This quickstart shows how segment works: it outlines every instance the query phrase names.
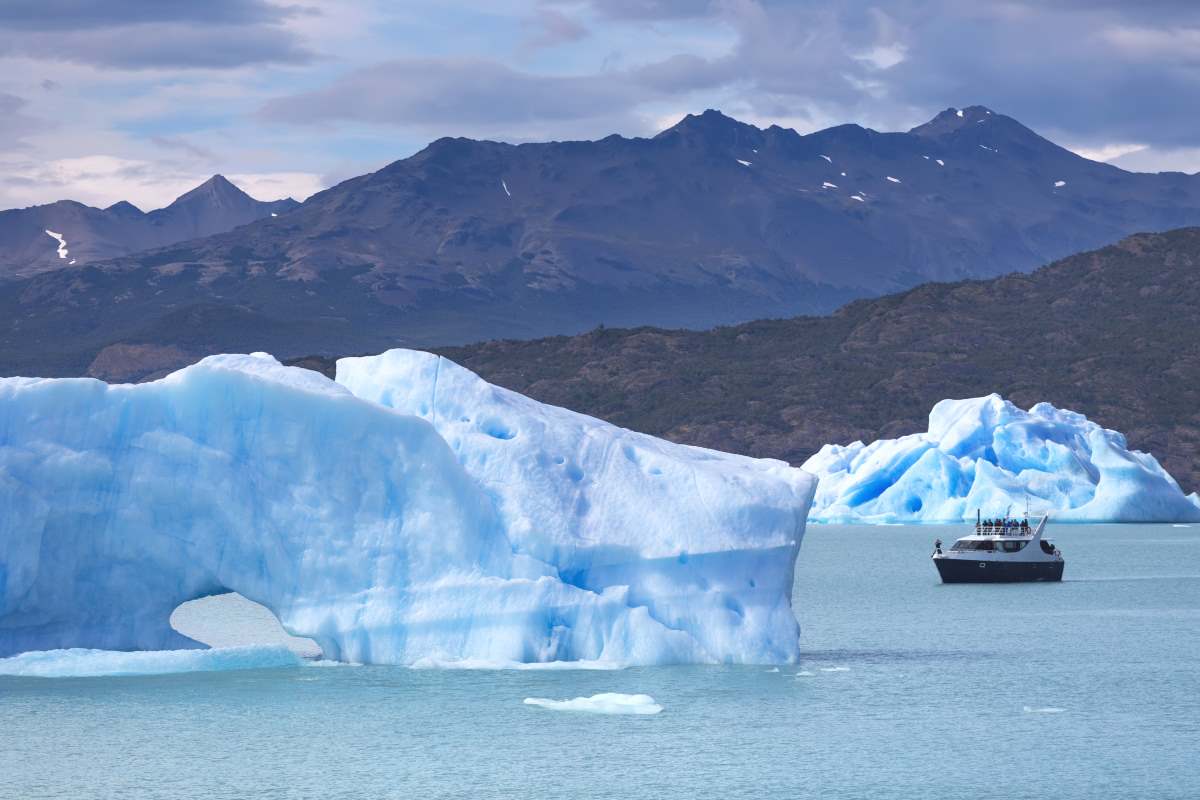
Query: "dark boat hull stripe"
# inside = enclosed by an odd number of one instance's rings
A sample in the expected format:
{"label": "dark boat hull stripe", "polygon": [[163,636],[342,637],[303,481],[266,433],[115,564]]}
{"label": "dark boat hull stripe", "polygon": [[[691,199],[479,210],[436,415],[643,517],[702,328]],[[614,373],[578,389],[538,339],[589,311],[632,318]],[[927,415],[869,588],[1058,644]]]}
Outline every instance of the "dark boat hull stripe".
{"label": "dark boat hull stripe", "polygon": [[1006,582],[1047,581],[1061,581],[1065,561],[1028,562],[982,561],[962,559],[934,559],[935,564],[944,583],[983,583]]}

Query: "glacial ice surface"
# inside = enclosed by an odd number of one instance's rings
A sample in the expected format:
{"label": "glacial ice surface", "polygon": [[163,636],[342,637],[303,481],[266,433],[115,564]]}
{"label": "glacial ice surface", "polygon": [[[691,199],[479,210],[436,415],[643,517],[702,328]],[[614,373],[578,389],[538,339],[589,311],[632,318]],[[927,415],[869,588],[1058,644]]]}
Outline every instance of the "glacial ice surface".
{"label": "glacial ice surface", "polygon": [[353,662],[411,664],[573,662],[620,665],[695,662],[779,663],[798,657],[798,627],[790,605],[793,569],[815,480],[789,465],[671,444],[495,388],[452,362],[424,353],[394,351],[371,359],[342,360],[337,384],[312,371],[282,366],[268,355],[215,356],[149,384],[112,386],[90,379],[0,379],[0,656],[49,649],[164,650],[201,647],[169,626],[173,609],[196,598],[233,591],[272,610],[288,633],[313,639],[327,658]]}
{"label": "glacial ice surface", "polygon": [[300,657],[282,645],[259,645],[201,650],[113,651],[77,648],[27,652],[0,660],[0,675],[45,678],[152,675],[187,672],[220,671],[301,666]]}
{"label": "glacial ice surface", "polygon": [[1129,450],[1123,434],[1103,428],[1080,414],[1042,402],[1025,411],[995,394],[968,400],[942,400],[931,410],[927,432],[864,444],[826,445],[801,466],[820,478],[809,520],[824,522],[947,522],[974,519],[977,508],[986,517],[1023,511],[1028,496],[1031,511],[1052,511],[1054,519],[1081,522],[1159,522],[1200,520],[1200,503],[1195,494],[1185,496],[1175,481],[1150,454]]}

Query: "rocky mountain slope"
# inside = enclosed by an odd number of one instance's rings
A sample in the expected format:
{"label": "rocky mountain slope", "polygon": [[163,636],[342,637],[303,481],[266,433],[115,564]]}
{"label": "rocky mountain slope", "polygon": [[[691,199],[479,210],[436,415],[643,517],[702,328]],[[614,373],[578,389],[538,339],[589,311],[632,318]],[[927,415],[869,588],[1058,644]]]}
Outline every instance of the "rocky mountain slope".
{"label": "rocky mountain slope", "polygon": [[848,124],[805,136],[779,127],[759,129],[711,111],[686,119],[653,138],[515,145],[443,138],[410,158],[321,192],[287,215],[259,220],[230,232],[87,267],[38,275],[17,284],[0,303],[0,373],[92,374],[111,379],[143,377],[211,352],[267,350],[285,357],[309,353],[365,352],[399,344],[419,347],[583,331],[602,324],[701,328],[753,319],[828,312],[851,298],[881,294],[928,281],[990,276],[1020,270],[1137,232],[1200,223],[1200,176],[1135,174],[1081,158],[1003,115],[978,106],[948,110],[908,133],[881,133]]}
{"label": "rocky mountain slope", "polygon": [[300,204],[290,199],[267,202],[255,200],[221,175],[215,176],[181,196],[167,207],[145,213],[124,200],[102,210],[69,200],[22,209],[0,211],[0,280],[28,277],[40,273],[89,264],[119,256],[227,231],[258,219],[290,210]]}
{"label": "rocky mountain slope", "polygon": [[[1200,227],[1135,236],[1112,246],[1067,258],[1030,274],[1014,274],[991,280],[926,285],[884,298],[853,302],[830,317],[764,321],[700,332],[646,328],[626,330],[600,329],[583,335],[527,341],[503,341],[439,351],[489,380],[532,396],[672,440],[801,463],[822,445],[897,436],[925,430],[929,410],[938,400],[999,393],[1026,408],[1042,400],[1080,412],[1100,424],[1126,433],[1130,447],[1152,452],[1188,493],[1200,488],[1200,284]],[[301,363],[330,372],[333,361],[317,359]]]}

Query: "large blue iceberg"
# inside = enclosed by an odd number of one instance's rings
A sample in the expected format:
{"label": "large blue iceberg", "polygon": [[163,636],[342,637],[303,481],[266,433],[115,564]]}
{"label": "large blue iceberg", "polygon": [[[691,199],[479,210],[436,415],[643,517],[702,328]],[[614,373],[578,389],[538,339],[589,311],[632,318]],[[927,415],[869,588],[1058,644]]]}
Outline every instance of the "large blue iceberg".
{"label": "large blue iceberg", "polygon": [[640,664],[693,662],[782,663],[798,657],[798,627],[790,605],[793,569],[816,481],[782,462],[758,460],[663,442],[498,389],[451,362],[425,353],[394,351],[375,358],[343,360],[338,384],[308,370],[284,367],[267,355],[212,357],[151,384],[110,386],[90,379],[0,379],[0,655],[61,648],[175,649],[199,646],[170,628],[168,620],[180,602],[233,590],[273,610],[289,633],[315,639],[328,659],[397,664],[495,664],[564,661]]}
{"label": "large blue iceberg", "polygon": [[1053,511],[1055,519],[1079,522],[1179,522],[1200,520],[1200,502],[1195,494],[1185,496],[1174,479],[1149,454],[1129,450],[1123,434],[1103,428],[1080,414],[1042,402],[1025,411],[995,394],[980,398],[941,401],[930,411],[928,431],[869,444],[827,445],[801,466],[820,480],[810,517],[811,521],[887,523],[908,522],[955,522],[974,518],[978,508],[985,517],[1024,510],[1026,503],[1036,512]]}

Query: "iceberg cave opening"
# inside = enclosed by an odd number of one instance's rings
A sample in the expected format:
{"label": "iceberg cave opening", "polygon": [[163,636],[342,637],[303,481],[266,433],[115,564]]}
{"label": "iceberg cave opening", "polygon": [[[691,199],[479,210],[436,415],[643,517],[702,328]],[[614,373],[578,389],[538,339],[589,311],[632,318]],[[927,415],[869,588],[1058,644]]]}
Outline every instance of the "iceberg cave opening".
{"label": "iceberg cave opening", "polygon": [[187,601],[176,607],[170,617],[170,625],[177,632],[193,640],[214,648],[239,647],[253,645],[282,645],[303,658],[322,658],[322,648],[313,640],[289,634],[283,627],[279,619],[270,609],[235,592],[224,592]]}

